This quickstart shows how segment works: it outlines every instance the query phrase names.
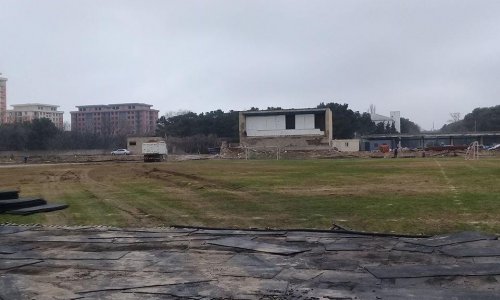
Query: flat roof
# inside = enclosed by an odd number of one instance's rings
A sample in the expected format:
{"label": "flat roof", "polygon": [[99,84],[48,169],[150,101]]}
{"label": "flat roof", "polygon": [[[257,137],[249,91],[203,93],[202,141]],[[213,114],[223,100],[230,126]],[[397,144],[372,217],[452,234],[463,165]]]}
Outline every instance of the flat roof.
{"label": "flat roof", "polygon": [[116,106],[127,105],[127,106],[131,105],[135,105],[146,106],[152,107],[153,105],[148,104],[144,103],[115,103],[111,104],[100,104],[86,105],[74,106],[78,108],[95,107],[101,107]]}
{"label": "flat roof", "polygon": [[392,121],[394,120],[390,117],[384,116],[379,114],[373,113],[374,114],[370,114],[371,119],[377,121]]}
{"label": "flat roof", "polygon": [[245,115],[257,115],[276,114],[297,113],[321,112],[324,112],[330,109],[328,108],[303,108],[301,109],[291,109],[271,110],[267,110],[247,111],[240,111]]}
{"label": "flat roof", "polygon": [[27,103],[25,104],[10,104],[10,106],[15,107],[32,106],[42,106],[55,107],[59,107],[59,105],[46,104],[40,103]]}

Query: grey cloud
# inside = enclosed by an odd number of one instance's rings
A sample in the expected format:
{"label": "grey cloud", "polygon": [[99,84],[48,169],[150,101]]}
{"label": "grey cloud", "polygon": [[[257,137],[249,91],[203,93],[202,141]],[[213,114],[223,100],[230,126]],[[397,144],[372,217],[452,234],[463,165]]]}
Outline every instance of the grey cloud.
{"label": "grey cloud", "polygon": [[162,112],[183,109],[199,112],[216,109],[246,109],[254,106],[311,107],[322,101],[346,102],[355,110],[365,111],[372,102],[381,115],[395,109],[429,130],[435,122],[437,128],[449,119],[448,113],[457,111],[465,114],[477,106],[498,105],[499,88],[495,78],[500,78],[499,60],[500,40],[498,35],[500,2],[495,1],[228,1],[111,1],[0,0],[0,71],[9,77],[9,103],[36,101],[58,104],[67,112],[80,104],[144,101],[152,104]]}

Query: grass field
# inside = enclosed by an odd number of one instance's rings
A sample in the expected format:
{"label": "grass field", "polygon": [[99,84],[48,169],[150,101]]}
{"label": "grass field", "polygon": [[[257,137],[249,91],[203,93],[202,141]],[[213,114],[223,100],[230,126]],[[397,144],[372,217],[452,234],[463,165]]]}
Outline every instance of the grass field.
{"label": "grass field", "polygon": [[336,223],[355,229],[369,231],[430,234],[462,230],[479,230],[500,233],[500,158],[490,158],[467,162],[462,158],[423,159],[365,159],[264,161],[239,161],[217,160],[170,162],[158,164],[128,163],[78,164],[72,165],[35,165],[12,167],[0,167],[0,188],[19,187],[23,196],[40,195],[53,202],[67,203],[71,207],[62,211],[23,217],[19,216],[0,215],[0,222],[59,224],[73,225],[100,224],[129,227],[171,225],[175,224],[190,225],[273,228],[330,228],[334,219]]}

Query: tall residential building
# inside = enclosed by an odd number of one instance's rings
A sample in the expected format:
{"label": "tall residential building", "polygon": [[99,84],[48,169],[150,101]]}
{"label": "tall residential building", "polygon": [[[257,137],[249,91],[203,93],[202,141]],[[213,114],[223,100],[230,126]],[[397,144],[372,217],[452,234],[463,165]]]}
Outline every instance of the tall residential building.
{"label": "tall residential building", "polygon": [[0,75],[0,124],[1,124],[6,122],[7,112],[7,101],[6,86],[7,78],[1,77]]}
{"label": "tall residential building", "polygon": [[59,129],[63,129],[63,117],[64,111],[58,111],[58,105],[43,104],[37,103],[30,103],[26,104],[19,104],[11,105],[13,109],[7,111],[6,123],[25,122],[30,122],[35,119],[46,118],[51,120]]}
{"label": "tall residential building", "polygon": [[77,132],[88,132],[106,135],[128,134],[141,135],[149,135],[155,132],[159,111],[152,109],[152,105],[141,103],[123,103],[119,104],[97,105],[91,105],[77,106],[78,111],[71,111],[71,130]]}

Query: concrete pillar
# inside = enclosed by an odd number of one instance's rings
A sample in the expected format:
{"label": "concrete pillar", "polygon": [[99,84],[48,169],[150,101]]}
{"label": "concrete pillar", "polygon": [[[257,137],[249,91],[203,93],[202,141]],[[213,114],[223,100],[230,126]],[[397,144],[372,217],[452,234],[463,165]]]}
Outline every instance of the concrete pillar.
{"label": "concrete pillar", "polygon": [[239,131],[240,143],[241,145],[245,144],[246,136],[247,136],[246,131],[246,118],[243,112],[239,112]]}
{"label": "concrete pillar", "polygon": [[333,117],[332,112],[330,108],[326,108],[325,113],[325,134],[326,138],[328,138],[329,145],[332,145],[333,135]]}

